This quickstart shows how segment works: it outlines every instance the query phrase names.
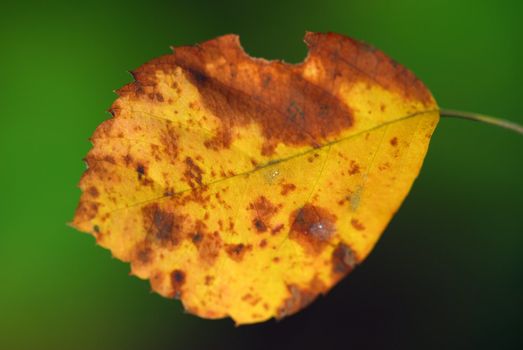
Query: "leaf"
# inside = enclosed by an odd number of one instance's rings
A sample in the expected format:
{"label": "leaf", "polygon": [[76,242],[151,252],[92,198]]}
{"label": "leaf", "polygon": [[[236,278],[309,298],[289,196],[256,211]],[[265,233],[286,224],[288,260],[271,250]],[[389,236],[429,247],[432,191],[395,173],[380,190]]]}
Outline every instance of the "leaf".
{"label": "leaf", "polygon": [[273,317],[280,318],[295,313],[326,292],[367,256],[407,194],[420,169],[433,131],[439,118],[438,108],[429,91],[411,72],[370,46],[337,34],[307,33],[305,39],[310,51],[304,62],[295,65],[249,57],[242,49],[237,36],[227,35],[193,46],[176,47],[173,53],[150,61],[133,72],[135,81],[117,91],[119,97],[111,108],[112,118],[102,123],[92,137],[93,146],[86,159],[88,167],[79,184],[83,192],[73,223],[76,228],[94,235],[99,245],[110,249],[115,257],[131,264],[132,274],[150,281],[153,290],[166,297],[180,298],[188,311],[205,318],[231,317],[239,324],[259,322]]}

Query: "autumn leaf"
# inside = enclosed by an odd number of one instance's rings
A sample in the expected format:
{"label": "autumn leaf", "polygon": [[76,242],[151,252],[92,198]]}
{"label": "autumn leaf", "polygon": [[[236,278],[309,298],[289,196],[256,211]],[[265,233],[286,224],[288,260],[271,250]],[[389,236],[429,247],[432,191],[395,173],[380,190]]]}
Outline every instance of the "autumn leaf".
{"label": "autumn leaf", "polygon": [[92,137],[93,147],[86,157],[88,168],[79,183],[83,193],[72,224],[78,229],[93,234],[98,244],[110,250],[115,257],[130,263],[133,275],[150,281],[153,290],[166,297],[181,299],[187,311],[206,318],[232,317],[238,324],[260,322],[273,317],[280,318],[295,313],[326,292],[365,259],[407,194],[420,170],[433,131],[439,119],[438,107],[427,88],[409,71],[372,47],[338,34],[306,33],[305,40],[310,52],[302,64],[292,64],[249,57],[242,49],[237,36],[227,35],[193,46],[176,47],[173,53],[150,61],[133,72],[135,81],[117,91],[119,96],[111,108],[112,118],[102,123]]}

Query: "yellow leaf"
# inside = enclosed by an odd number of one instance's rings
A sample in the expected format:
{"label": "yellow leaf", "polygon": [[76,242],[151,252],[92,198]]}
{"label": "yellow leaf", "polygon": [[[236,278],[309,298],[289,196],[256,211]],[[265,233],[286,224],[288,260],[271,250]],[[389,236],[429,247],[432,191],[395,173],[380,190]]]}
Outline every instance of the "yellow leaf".
{"label": "yellow leaf", "polygon": [[429,91],[412,73],[372,47],[337,34],[307,33],[305,39],[310,51],[304,62],[295,65],[249,57],[242,49],[237,36],[226,35],[195,46],[174,48],[174,53],[151,61],[133,72],[136,81],[121,88],[111,110],[113,117],[100,125],[92,137],[93,147],[87,156],[88,167],[79,184],[83,192],[73,223],[79,230],[92,233],[100,245],[111,250],[114,256],[131,264],[132,274],[150,281],[153,290],[166,297],[180,298],[188,311],[205,318],[232,317],[238,325],[287,316],[303,308],[320,294],[325,293],[367,256],[407,194],[420,169],[433,131],[439,119],[438,108]]}

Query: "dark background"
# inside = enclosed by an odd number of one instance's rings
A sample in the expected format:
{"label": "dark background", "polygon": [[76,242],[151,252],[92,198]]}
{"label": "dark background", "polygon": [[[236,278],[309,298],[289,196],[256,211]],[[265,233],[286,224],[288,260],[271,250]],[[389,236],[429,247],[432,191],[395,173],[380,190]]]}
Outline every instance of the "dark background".
{"label": "dark background", "polygon": [[95,246],[93,238],[68,227],[81,192],[75,187],[85,167],[82,159],[91,145],[87,140],[97,125],[110,116],[105,111],[116,97],[111,91],[132,80],[127,71],[169,51],[169,45],[193,44],[226,33],[238,33],[246,50],[252,55],[298,62],[307,54],[302,38],[305,31],[335,31],[369,42],[413,70],[433,92],[441,106],[486,113],[523,123],[522,102],[523,60],[522,1],[352,1],[304,0],[297,2],[270,1],[55,2],[22,1],[0,4],[0,348],[5,349],[274,349],[278,348],[407,349],[523,349],[523,137],[505,130],[460,120],[443,119],[438,126],[422,171],[410,195],[365,263],[325,296],[300,313],[282,321],[235,328],[230,320],[211,321],[184,314],[179,303],[150,293],[148,283],[128,276],[129,266],[111,258],[110,253]]}

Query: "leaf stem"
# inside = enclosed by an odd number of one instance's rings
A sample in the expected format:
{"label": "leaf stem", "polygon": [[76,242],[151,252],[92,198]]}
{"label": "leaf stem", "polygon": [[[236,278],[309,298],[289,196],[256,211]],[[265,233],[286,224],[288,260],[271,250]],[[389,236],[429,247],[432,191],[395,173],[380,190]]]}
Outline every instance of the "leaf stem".
{"label": "leaf stem", "polygon": [[515,132],[523,135],[523,125],[522,125],[506,120],[485,115],[469,112],[455,110],[449,109],[440,109],[440,115],[445,117],[458,118],[470,120],[501,127]]}

